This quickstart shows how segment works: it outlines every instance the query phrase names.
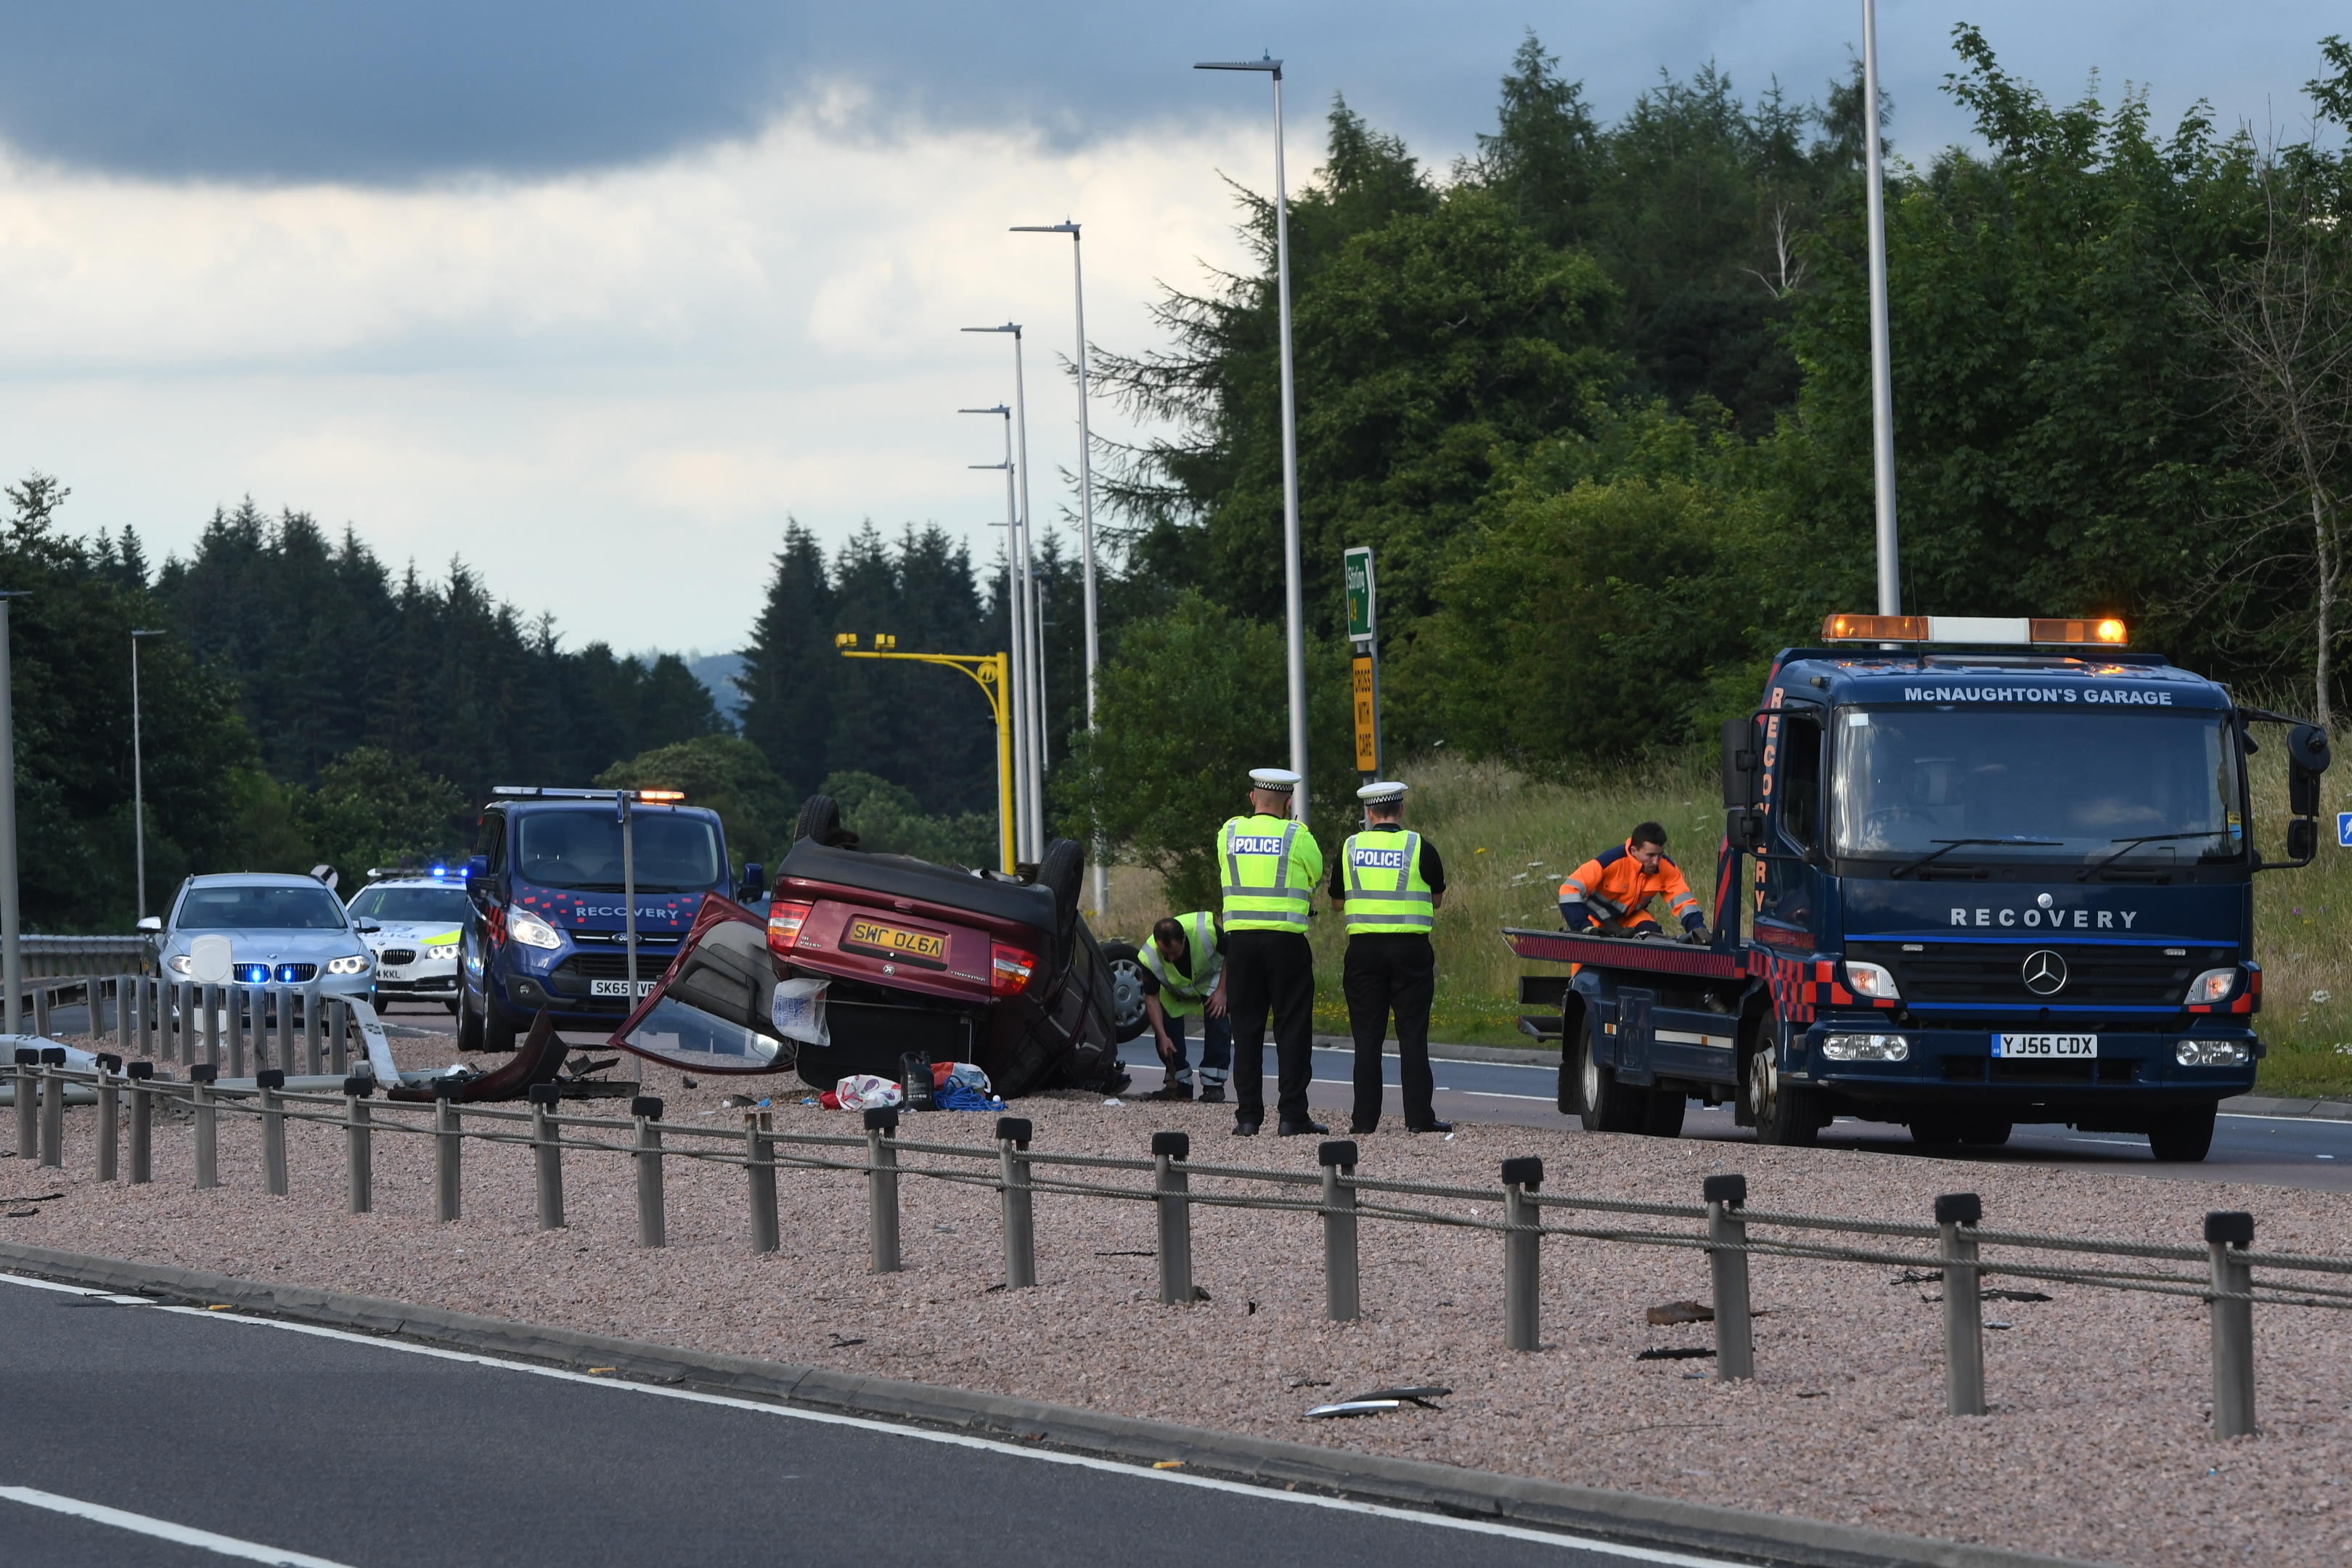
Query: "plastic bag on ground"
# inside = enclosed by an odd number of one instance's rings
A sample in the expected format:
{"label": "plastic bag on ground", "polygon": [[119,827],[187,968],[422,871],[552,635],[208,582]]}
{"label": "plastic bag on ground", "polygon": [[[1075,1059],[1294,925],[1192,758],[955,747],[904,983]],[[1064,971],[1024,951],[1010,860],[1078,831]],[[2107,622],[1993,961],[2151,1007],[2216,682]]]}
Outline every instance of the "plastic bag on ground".
{"label": "plastic bag on ground", "polygon": [[904,1091],[898,1082],[869,1074],[856,1074],[843,1078],[825,1098],[833,1102],[833,1108],[856,1110],[899,1105]]}
{"label": "plastic bag on ground", "polygon": [[825,995],[829,981],[804,977],[779,982],[772,1002],[772,1022],[782,1037],[823,1047],[831,1045],[825,1016]]}

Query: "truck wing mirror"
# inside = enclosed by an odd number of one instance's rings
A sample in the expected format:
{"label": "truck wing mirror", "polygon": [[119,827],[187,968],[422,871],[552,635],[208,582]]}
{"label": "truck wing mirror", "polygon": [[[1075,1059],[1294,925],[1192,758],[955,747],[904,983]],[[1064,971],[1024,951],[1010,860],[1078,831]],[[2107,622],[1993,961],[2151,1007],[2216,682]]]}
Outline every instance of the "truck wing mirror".
{"label": "truck wing mirror", "polygon": [[1726,811],[1726,835],[1732,846],[1740,852],[1753,855],[1762,853],[1765,847],[1765,813],[1751,807],[1738,807]]}
{"label": "truck wing mirror", "polygon": [[465,883],[467,891],[470,894],[479,893],[487,887],[488,877],[488,857],[484,855],[475,855],[468,859],[465,868]]}
{"label": "truck wing mirror", "polygon": [[2290,810],[2297,816],[2306,818],[2316,816],[2320,803],[2320,779],[2332,762],[2331,750],[2326,733],[2315,725],[2296,725],[2288,735]]}
{"label": "truck wing mirror", "polygon": [[2317,824],[2311,816],[2302,816],[2290,821],[2286,827],[2285,843],[2288,859],[2297,865],[2307,864],[2315,855],[2317,845]]}
{"label": "truck wing mirror", "polygon": [[1724,721],[1722,728],[1722,784],[1725,807],[1741,812],[1755,804],[1762,749],[1757,725],[1751,716]]}

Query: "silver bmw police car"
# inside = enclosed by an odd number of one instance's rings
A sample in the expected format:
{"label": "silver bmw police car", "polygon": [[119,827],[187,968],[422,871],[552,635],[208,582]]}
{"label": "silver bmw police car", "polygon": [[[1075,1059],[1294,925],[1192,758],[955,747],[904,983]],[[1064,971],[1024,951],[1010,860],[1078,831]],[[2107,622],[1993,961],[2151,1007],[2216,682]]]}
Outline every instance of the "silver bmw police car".
{"label": "silver bmw police car", "polygon": [[457,1008],[457,960],[468,901],[461,878],[451,879],[438,868],[427,873],[391,875],[371,883],[353,897],[348,909],[352,919],[379,928],[365,936],[377,962],[376,979],[379,1005],[398,998],[440,1003],[454,1014]]}

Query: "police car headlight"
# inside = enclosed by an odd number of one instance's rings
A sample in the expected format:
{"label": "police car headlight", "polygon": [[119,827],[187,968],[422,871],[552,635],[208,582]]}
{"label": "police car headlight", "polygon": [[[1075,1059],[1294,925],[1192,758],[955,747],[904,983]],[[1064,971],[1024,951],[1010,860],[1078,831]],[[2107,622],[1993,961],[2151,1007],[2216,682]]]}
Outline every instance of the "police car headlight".
{"label": "police car headlight", "polygon": [[1907,1059],[1909,1049],[1908,1040],[1901,1035],[1875,1034],[1832,1034],[1823,1037],[1821,1053],[1829,1059],[1843,1061],[1875,1061],[1900,1062]]}
{"label": "police car headlight", "polygon": [[2184,1067],[2242,1067],[2251,1059],[2251,1047],[2246,1042],[2235,1040],[2201,1040],[2193,1038],[2181,1040],[2176,1047],[2176,1060]]}
{"label": "police car headlight", "polygon": [[367,973],[373,961],[369,954],[358,954],[335,958],[329,961],[325,966],[326,973],[331,975],[356,974]]}
{"label": "police car headlight", "polygon": [[2190,984],[2185,1000],[2187,1004],[2211,1005],[2226,1000],[2234,990],[2237,983],[2238,971],[2233,967],[2210,970],[2200,974]]}
{"label": "police car headlight", "polygon": [[508,916],[508,933],[511,939],[524,944],[553,951],[561,946],[561,939],[556,931],[544,921],[528,913],[514,911]]}
{"label": "police car headlight", "polygon": [[1856,996],[1878,1000],[1899,1000],[1899,992],[1891,971],[1876,963],[1848,961],[1845,965],[1849,988]]}

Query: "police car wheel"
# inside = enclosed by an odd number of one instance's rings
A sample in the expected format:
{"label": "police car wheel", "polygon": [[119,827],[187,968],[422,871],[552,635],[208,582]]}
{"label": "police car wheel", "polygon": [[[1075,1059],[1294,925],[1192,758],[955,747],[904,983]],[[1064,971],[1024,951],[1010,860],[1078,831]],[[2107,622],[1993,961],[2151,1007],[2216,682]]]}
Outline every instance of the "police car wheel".
{"label": "police car wheel", "polygon": [[1143,970],[1136,945],[1117,942],[1102,943],[1101,952],[1108,968],[1112,991],[1114,1035],[1120,1045],[1146,1034],[1150,1029],[1141,983]]}

